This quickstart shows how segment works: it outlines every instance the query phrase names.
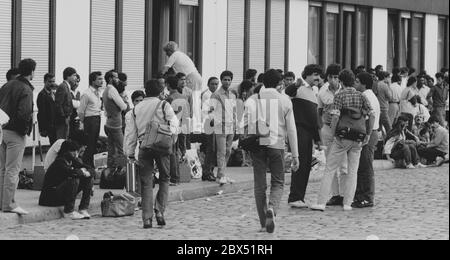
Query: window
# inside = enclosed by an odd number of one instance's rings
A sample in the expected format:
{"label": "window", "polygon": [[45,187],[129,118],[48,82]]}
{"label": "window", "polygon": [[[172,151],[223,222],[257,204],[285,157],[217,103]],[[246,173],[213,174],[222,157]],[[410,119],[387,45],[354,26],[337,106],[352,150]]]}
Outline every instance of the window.
{"label": "window", "polygon": [[438,23],[438,40],[437,44],[438,44],[438,61],[437,67],[439,70],[444,67],[448,66],[448,54],[446,51],[446,45],[448,45],[448,42],[446,42],[446,38],[447,20],[446,18],[440,17]]}
{"label": "window", "polygon": [[354,67],[361,65],[367,66],[369,62],[368,63],[369,51],[369,42],[370,24],[369,17],[370,19],[369,10],[364,8],[360,8],[357,13],[358,17],[357,23],[358,27],[357,34],[358,32],[357,41],[357,55],[356,64],[354,64]]}
{"label": "window", "polygon": [[353,33],[354,35],[353,27],[354,13],[349,11],[345,11],[344,14],[343,29],[344,33],[343,40],[343,61],[342,63],[344,68],[348,69],[352,69],[352,65],[353,39]]}
{"label": "window", "polygon": [[244,30],[245,8],[245,1],[239,0],[228,0],[228,28],[227,32],[228,36],[227,49],[227,69],[233,72],[235,76],[234,81],[239,83],[243,80],[244,64],[243,65],[244,57]]}
{"label": "window", "polygon": [[0,86],[4,84],[1,84],[7,80],[3,77],[11,67],[11,46],[12,24],[12,1],[8,0],[0,0],[0,6],[1,4],[0,13],[0,39],[2,39],[0,42],[0,78]]}
{"label": "window", "polygon": [[321,22],[321,13],[322,7],[315,5],[311,5],[309,8],[309,19],[308,42],[308,64],[320,64],[320,44]]}
{"label": "window", "polygon": [[335,64],[337,61],[337,53],[338,31],[338,14],[332,13],[327,13],[327,34],[326,63],[325,65]]}
{"label": "window", "polygon": [[196,46],[198,45],[196,39],[197,34],[198,14],[198,7],[193,5],[180,5],[179,28],[179,42],[180,50],[187,54],[196,64],[198,60],[197,55],[197,51]]}
{"label": "window", "polygon": [[269,67],[279,69],[284,69],[285,65],[285,20],[286,22],[285,13],[285,4],[284,0],[271,0],[271,33],[270,40],[271,38],[270,49],[270,63]]}
{"label": "window", "polygon": [[388,43],[387,50],[387,71],[392,71],[394,67],[396,67],[398,63],[398,59],[396,54],[397,44],[398,46],[397,38],[398,32],[397,28],[398,22],[397,23],[398,17],[399,16],[395,13],[389,13],[388,16],[388,38],[387,45]]}
{"label": "window", "polygon": [[265,68],[265,36],[266,2],[262,0],[250,0],[250,34],[249,41],[250,39],[249,54],[249,68],[256,69],[260,73],[264,72]]}
{"label": "window", "polygon": [[410,22],[411,23],[410,28],[410,39],[409,43],[408,62],[407,61],[408,66],[416,69],[417,70],[422,70],[424,66],[423,65],[423,36],[424,38],[423,30],[424,22],[423,15],[414,14]]}
{"label": "window", "polygon": [[100,71],[104,73],[115,68],[115,42],[116,8],[116,2],[109,0],[92,0],[91,4],[91,60],[90,71]]}

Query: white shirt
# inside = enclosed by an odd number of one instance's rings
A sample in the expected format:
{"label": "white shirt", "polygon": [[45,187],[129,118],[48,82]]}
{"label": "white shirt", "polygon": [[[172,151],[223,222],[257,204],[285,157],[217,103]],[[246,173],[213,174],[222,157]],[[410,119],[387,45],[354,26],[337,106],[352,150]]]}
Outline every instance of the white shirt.
{"label": "white shirt", "polygon": [[363,94],[368,100],[373,110],[375,118],[375,122],[373,128],[373,130],[378,130],[379,128],[379,126],[381,111],[380,105],[378,99],[372,90],[368,89],[369,90],[366,90]]}
{"label": "white shirt", "polygon": [[420,90],[419,88],[419,96],[421,97],[421,101],[424,106],[428,106],[428,104],[427,97],[431,89],[427,86],[423,86]]}
{"label": "white shirt", "polygon": [[393,95],[393,102],[399,102],[401,101],[401,97],[403,92],[405,88],[400,85],[399,84],[395,82],[396,83],[391,84],[390,88],[391,88]]}
{"label": "white shirt", "polygon": [[198,71],[190,57],[185,54],[185,53],[179,51],[175,51],[170,57],[166,65],[166,67],[173,68],[176,73],[183,73],[188,76],[189,75],[193,73],[198,73]]}

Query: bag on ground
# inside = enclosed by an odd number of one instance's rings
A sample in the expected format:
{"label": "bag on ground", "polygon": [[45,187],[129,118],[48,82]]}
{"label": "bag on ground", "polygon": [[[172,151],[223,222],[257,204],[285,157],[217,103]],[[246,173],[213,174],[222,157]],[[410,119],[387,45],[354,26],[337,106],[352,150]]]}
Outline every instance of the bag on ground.
{"label": "bag on ground", "polygon": [[104,194],[103,200],[101,203],[102,217],[111,217],[115,218],[120,217],[133,216],[135,212],[136,204],[136,199],[131,195],[125,193],[119,195],[115,195],[111,192],[109,192]]}

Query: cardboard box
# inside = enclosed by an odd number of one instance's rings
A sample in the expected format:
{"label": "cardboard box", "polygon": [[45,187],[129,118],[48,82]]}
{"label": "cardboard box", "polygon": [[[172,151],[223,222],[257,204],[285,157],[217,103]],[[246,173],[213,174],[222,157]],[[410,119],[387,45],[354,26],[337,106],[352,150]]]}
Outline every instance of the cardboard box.
{"label": "cardboard box", "polygon": [[102,169],[107,168],[107,162],[108,154],[106,151],[105,153],[95,154],[94,157],[94,165],[96,169]]}

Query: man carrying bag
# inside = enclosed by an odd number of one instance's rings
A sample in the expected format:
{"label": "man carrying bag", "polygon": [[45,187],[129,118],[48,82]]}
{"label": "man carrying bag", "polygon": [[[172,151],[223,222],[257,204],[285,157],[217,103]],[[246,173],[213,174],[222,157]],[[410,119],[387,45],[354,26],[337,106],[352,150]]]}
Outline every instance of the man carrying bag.
{"label": "man carrying bag", "polygon": [[[156,219],[159,226],[165,226],[164,214],[168,199],[170,174],[170,155],[172,151],[174,136],[179,133],[179,121],[172,107],[166,101],[161,101],[158,97],[163,90],[159,85],[157,80],[151,80],[146,83],[145,89],[147,98],[134,108],[134,113],[135,119],[132,125],[126,126],[131,128],[126,137],[127,143],[127,156],[131,162],[135,162],[135,152],[138,142],[141,142],[139,156],[139,162],[142,166],[139,172],[142,193],[143,225],[145,229],[152,228],[153,209],[155,211]],[[153,173],[155,162],[159,170],[159,188],[154,208],[153,204]]]}

